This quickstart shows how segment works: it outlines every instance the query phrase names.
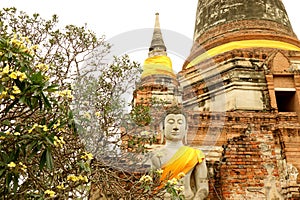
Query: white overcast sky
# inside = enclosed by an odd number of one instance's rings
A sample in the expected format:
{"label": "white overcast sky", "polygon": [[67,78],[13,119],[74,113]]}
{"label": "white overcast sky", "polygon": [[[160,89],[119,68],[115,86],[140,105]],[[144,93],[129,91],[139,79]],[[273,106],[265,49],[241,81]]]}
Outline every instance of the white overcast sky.
{"label": "white overcast sky", "polygon": [[[0,0],[0,8],[13,6],[20,10],[27,12],[28,14],[39,13],[44,18],[48,19],[54,14],[58,14],[61,25],[73,24],[81,26],[87,23],[87,27],[95,32],[98,36],[105,35],[107,39],[115,38],[123,40],[122,34],[134,30],[140,30],[146,28],[153,28],[156,11],[160,13],[160,24],[162,29],[166,29],[174,32],[192,40],[193,36],[197,2],[199,0],[189,0],[185,1],[173,0],[83,0],[7,0]],[[300,22],[299,24],[300,15],[299,8],[300,0],[283,0],[295,33],[300,39]],[[131,38],[125,39],[128,42],[135,40],[136,37],[143,38],[150,44],[146,47],[129,47],[137,49],[129,49],[133,59],[142,63],[147,56],[147,52],[146,48],[150,45],[151,35],[141,34],[137,31],[138,35],[131,34]],[[173,61],[173,65],[176,69],[183,60],[191,47],[191,43],[185,45],[184,50],[179,50],[169,46],[167,38],[164,38],[169,51],[169,55]],[[176,36],[169,42],[176,43]]]}

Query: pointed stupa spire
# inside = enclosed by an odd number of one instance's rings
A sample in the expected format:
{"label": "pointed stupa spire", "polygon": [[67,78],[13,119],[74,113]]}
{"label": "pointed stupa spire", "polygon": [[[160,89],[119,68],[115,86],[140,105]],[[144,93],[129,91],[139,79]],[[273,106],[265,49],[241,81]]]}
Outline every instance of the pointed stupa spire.
{"label": "pointed stupa spire", "polygon": [[174,72],[172,68],[172,63],[171,59],[167,56],[166,47],[163,40],[159,21],[159,13],[156,13],[155,25],[153,33],[153,36],[149,50],[148,57],[145,61],[143,67],[142,79],[149,76],[155,75],[164,76],[168,76],[174,78],[175,76]]}
{"label": "pointed stupa spire", "polygon": [[160,27],[159,17],[159,13],[154,14],[156,15],[155,24],[154,28],[153,35],[150,48],[149,49],[149,57],[155,55],[166,55],[166,47],[163,40],[162,33]]}

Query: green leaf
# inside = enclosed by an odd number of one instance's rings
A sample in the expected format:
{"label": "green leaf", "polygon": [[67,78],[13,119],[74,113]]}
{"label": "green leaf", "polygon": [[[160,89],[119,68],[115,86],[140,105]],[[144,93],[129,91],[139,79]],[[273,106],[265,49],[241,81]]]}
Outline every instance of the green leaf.
{"label": "green leaf", "polygon": [[0,92],[1,94],[4,90],[4,87],[1,83],[0,88]]}
{"label": "green leaf", "polygon": [[58,90],[59,85],[55,84],[54,85],[48,86],[46,89],[46,91],[51,92],[59,91]]}
{"label": "green leaf", "polygon": [[47,137],[45,137],[46,141],[51,145],[54,143],[51,141],[52,140]]}
{"label": "green leaf", "polygon": [[41,72],[39,72],[32,74],[32,76],[30,77],[30,81],[31,80],[33,84],[38,84],[39,86],[42,82],[43,84],[43,74],[42,76]]}
{"label": "green leaf", "polygon": [[14,173],[13,184],[13,190],[16,195],[16,192],[18,188],[18,182],[19,176],[15,174]]}
{"label": "green leaf", "polygon": [[45,105],[46,108],[51,108],[51,105],[49,101],[46,97],[43,92],[41,94],[43,98]]}
{"label": "green leaf", "polygon": [[1,169],[0,172],[0,178],[2,178],[5,173],[4,174],[5,170],[6,169]]}
{"label": "green leaf", "polygon": [[46,163],[46,155],[47,149],[45,150],[44,151],[41,157],[40,162],[40,164],[39,167],[41,171],[44,167]]}
{"label": "green leaf", "polygon": [[53,169],[53,160],[51,151],[48,147],[46,153],[46,160],[47,168],[51,170]]}
{"label": "green leaf", "polygon": [[6,176],[6,187],[9,188],[10,183],[12,180],[12,174],[10,173],[9,172]]}
{"label": "green leaf", "polygon": [[4,125],[9,126],[10,125],[10,121],[9,120],[5,120],[1,123]]}
{"label": "green leaf", "polygon": [[13,103],[10,104],[4,111],[4,113],[8,113],[10,109],[14,107],[19,101],[19,99],[15,99],[13,102]]}

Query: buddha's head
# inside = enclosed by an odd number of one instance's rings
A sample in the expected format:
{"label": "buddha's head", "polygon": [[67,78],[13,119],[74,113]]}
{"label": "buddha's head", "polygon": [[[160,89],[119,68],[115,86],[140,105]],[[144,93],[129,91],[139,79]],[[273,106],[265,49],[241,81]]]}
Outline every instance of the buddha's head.
{"label": "buddha's head", "polygon": [[187,122],[187,118],[185,114],[182,109],[176,106],[177,107],[171,107],[167,109],[163,118],[161,122],[162,132],[162,143],[164,138],[167,140],[174,141],[180,141],[180,140],[186,143],[187,127],[188,129]]}

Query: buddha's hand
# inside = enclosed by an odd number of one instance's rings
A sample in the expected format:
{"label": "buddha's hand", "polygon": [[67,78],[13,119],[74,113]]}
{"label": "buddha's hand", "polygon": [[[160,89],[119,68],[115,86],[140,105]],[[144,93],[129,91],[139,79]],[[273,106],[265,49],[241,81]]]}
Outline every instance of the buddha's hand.
{"label": "buddha's hand", "polygon": [[171,200],[171,194],[166,192],[164,195],[164,200]]}
{"label": "buddha's hand", "polygon": [[194,200],[203,200],[208,196],[208,192],[207,189],[202,189],[198,190],[194,198]]}

